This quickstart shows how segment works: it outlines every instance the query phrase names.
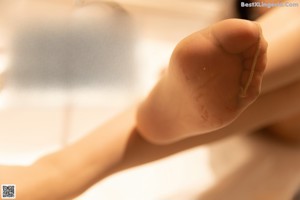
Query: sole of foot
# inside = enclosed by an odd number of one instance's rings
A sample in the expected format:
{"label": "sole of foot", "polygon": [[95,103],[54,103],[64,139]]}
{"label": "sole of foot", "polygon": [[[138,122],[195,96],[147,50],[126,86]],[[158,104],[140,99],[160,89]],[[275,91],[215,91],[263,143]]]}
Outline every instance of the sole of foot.
{"label": "sole of foot", "polygon": [[164,75],[150,94],[140,107],[137,116],[137,126],[142,136],[151,142],[158,144],[165,144],[174,142],[184,138],[199,134],[207,133],[226,126],[239,116],[259,95],[263,73],[266,65],[266,54],[267,44],[262,35],[260,26],[256,23],[245,20],[229,19],[217,23],[205,29],[188,36],[179,43],[174,50],[170,60],[169,67]]}

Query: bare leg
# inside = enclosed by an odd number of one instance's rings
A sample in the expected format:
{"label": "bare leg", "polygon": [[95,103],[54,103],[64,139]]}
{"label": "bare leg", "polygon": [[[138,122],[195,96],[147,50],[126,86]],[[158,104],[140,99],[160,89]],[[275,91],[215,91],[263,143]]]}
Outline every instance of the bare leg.
{"label": "bare leg", "polygon": [[[264,93],[294,82],[300,79],[300,61],[298,52],[300,51],[300,40],[299,36],[300,30],[300,7],[296,8],[280,8],[274,9],[257,20],[261,24],[265,37],[269,43],[268,56],[268,62],[262,86],[262,92]],[[300,129],[299,123],[300,117],[299,113],[284,119],[280,120],[274,124],[267,127],[266,129],[285,141],[295,143],[300,142],[300,137],[299,133]],[[284,52],[281,48],[284,47]],[[289,23],[285,22],[289,21]]]}
{"label": "bare leg", "polygon": [[[127,144],[127,147],[124,153],[123,160],[109,173],[111,173],[159,159],[193,147],[219,140],[234,134],[245,133],[250,133],[255,130],[259,129],[271,123],[295,114],[300,112],[300,107],[298,106],[300,99],[300,81],[297,82],[272,92],[264,94],[246,110],[231,124],[219,130],[211,132],[208,134],[203,134],[191,137],[175,143],[167,145],[156,145],[145,140],[141,137],[137,131],[131,135],[130,139]],[[289,98],[284,98],[289,94]],[[274,99],[278,99],[275,102]],[[272,111],[276,110],[276,112]]]}
{"label": "bare leg", "polygon": [[0,167],[0,183],[7,183],[9,182],[18,184],[18,192],[17,196],[21,199],[69,199],[79,194],[84,191],[94,183],[100,180],[110,174],[127,168],[139,165],[162,158],[175,153],[206,143],[211,142],[232,134],[241,132],[250,132],[282,119],[300,112],[299,102],[300,100],[300,82],[289,81],[287,77],[288,84],[282,85],[278,88],[271,84],[273,91],[266,92],[243,113],[242,113],[238,119],[228,126],[222,129],[206,134],[195,136],[170,145],[160,146],[150,143],[142,138],[135,128],[136,124],[135,117],[136,111],[136,107],[129,111],[115,118],[106,124],[98,128],[83,139],[63,150],[42,158],[30,167]]}
{"label": "bare leg", "polygon": [[271,91],[278,88],[296,81],[300,79],[300,60],[298,52],[300,51],[300,39],[299,35],[300,31],[300,7],[291,8],[277,8],[272,10],[257,20],[257,22],[261,25],[263,32],[264,36],[269,44],[268,49],[267,56],[268,60],[265,74],[264,75],[262,87],[262,93]]}
{"label": "bare leg", "polygon": [[265,56],[266,50],[266,43],[262,37],[260,27],[256,24],[248,21],[232,19],[223,21],[199,32],[197,32],[182,40],[175,49],[171,58],[168,70],[143,104],[139,110],[137,115],[138,127],[144,137],[153,142],[158,143],[169,143],[184,138],[218,129],[227,125],[231,122],[250,104],[256,99],[259,93],[262,76],[266,62]]}
{"label": "bare leg", "polygon": [[278,138],[283,140],[286,142],[296,144],[300,142],[300,127],[299,123],[300,119],[300,114],[298,113],[296,114],[281,120],[273,124],[266,127],[265,130],[266,130],[278,137]]}
{"label": "bare leg", "polygon": [[[86,190],[96,182],[111,174],[127,168],[147,163],[205,143],[211,142],[239,132],[250,132],[278,120],[294,114],[300,112],[300,107],[297,107],[300,100],[300,81],[272,92],[263,95],[244,112],[240,116],[240,117],[227,127],[210,133],[196,136],[168,145],[157,145],[150,143],[142,138],[135,128],[136,123],[135,118],[137,106],[113,119],[100,127],[76,143],[60,151],[42,158],[31,166],[27,167],[18,167],[0,166],[0,184],[7,183],[14,183],[18,185],[17,196],[25,200],[29,199],[33,200],[38,199],[55,199],[60,200],[73,198]],[[289,98],[285,98],[288,94]]]}

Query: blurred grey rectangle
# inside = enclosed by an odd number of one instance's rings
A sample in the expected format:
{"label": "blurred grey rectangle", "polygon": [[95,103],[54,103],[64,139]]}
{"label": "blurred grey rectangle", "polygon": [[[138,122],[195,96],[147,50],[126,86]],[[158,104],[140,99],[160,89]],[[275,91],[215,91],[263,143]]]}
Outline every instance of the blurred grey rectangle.
{"label": "blurred grey rectangle", "polygon": [[37,89],[56,88],[95,87],[99,86],[130,87],[134,84],[136,75],[134,63],[134,38],[131,24],[126,15],[116,15],[105,20],[97,22],[93,21],[90,23],[49,23],[34,23],[23,26],[15,36],[12,45],[12,61],[8,71],[8,85],[18,88],[39,88]]}

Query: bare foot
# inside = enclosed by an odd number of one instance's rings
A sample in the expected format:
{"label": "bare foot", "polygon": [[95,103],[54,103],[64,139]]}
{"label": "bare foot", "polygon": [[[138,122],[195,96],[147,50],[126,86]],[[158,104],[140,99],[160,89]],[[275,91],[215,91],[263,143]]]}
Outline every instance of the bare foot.
{"label": "bare foot", "polygon": [[261,34],[260,26],[250,21],[234,19],[228,19],[215,24],[201,31],[195,33],[182,40],[175,49],[171,58],[168,70],[144,102],[139,109],[137,116],[137,126],[142,136],[154,143],[162,144],[176,141],[187,137],[212,131],[225,126],[231,122],[249,105],[258,97],[260,90],[261,82],[266,63],[266,53],[267,45]]}

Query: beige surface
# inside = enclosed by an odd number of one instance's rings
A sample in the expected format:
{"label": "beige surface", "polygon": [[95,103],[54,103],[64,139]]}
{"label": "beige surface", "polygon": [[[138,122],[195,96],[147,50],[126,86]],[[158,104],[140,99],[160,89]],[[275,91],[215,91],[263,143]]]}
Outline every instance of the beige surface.
{"label": "beige surface", "polygon": [[222,141],[210,146],[210,151],[211,165],[218,183],[205,193],[201,195],[201,199],[209,200],[214,199],[220,199],[224,198],[234,200],[244,199],[247,200],[253,199],[258,200],[262,199],[279,200],[291,199],[296,193],[300,185],[300,146],[290,146],[266,135],[267,134],[262,132],[246,136],[238,136]]}
{"label": "beige surface", "polygon": [[29,164],[34,161],[38,157],[43,155],[47,152],[52,151],[61,147],[61,136],[62,110],[58,108],[34,108],[30,107],[16,108],[6,108],[8,107],[0,109],[0,164]]}

